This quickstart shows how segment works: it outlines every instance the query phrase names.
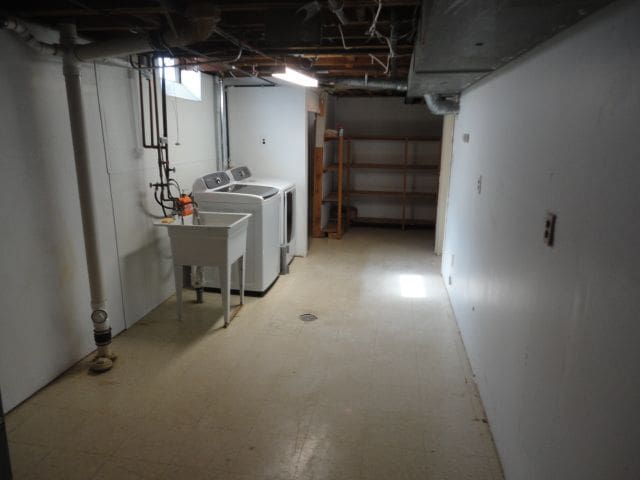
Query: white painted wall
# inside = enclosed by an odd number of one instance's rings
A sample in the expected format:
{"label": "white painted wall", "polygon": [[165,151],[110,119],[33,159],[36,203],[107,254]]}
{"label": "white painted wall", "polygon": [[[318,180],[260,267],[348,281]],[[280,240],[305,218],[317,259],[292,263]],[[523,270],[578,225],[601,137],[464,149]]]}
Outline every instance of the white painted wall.
{"label": "white painted wall", "polygon": [[[615,3],[464,93],[456,127],[453,166],[442,270],[449,292],[508,480],[563,479],[640,479],[640,372],[640,255],[640,151],[638,119],[640,110],[640,2]],[[549,249],[542,241],[546,211],[558,214],[556,245]],[[478,176],[482,176],[481,195],[475,190]],[[470,133],[470,143],[462,143],[462,134]]]}
{"label": "white painted wall", "polygon": [[[174,292],[172,264],[169,260],[168,237],[162,229],[153,228],[152,221],[162,213],[153,198],[149,183],[157,181],[158,176],[155,150],[146,150],[141,147],[142,143],[137,92],[137,79],[131,79],[128,70],[99,66],[99,85],[106,136],[106,152],[109,164],[122,277],[123,294],[127,326],[130,326]],[[215,159],[213,77],[202,75],[202,101],[192,101],[168,97],[168,127],[171,165],[177,169],[174,175],[186,193],[190,192],[194,179],[217,169]],[[179,132],[179,145],[175,145]],[[148,281],[149,277],[158,281]]]}
{"label": "white painted wall", "polygon": [[[0,380],[5,410],[9,410],[42,387],[94,348],[90,318],[89,294],[72,146],[61,60],[37,55],[9,32],[0,32],[0,56],[3,60],[3,73],[0,77],[0,163],[3,173],[0,177],[0,200],[5,207],[0,212],[3,229],[0,252],[3,317],[0,323]],[[101,238],[101,255],[113,332],[117,333],[133,323],[173,292],[167,240],[152,228],[150,213],[159,213],[151,199],[148,182],[155,179],[154,156],[140,149],[136,83],[125,70],[113,67],[98,67],[97,84],[94,66],[88,63],[81,70],[90,144],[91,164],[98,211],[98,228]],[[195,176],[215,169],[213,137],[213,104],[211,98],[211,77],[203,79],[204,100],[200,103],[177,100],[183,145],[172,149],[178,170],[177,177],[188,190]],[[51,42],[59,41],[55,32],[34,28],[37,38]],[[174,139],[175,115],[170,115],[170,137]],[[102,126],[98,100],[98,91],[102,113]]]}
{"label": "white painted wall", "polygon": [[227,91],[229,123],[230,159],[232,166],[248,165],[255,176],[281,178],[293,182],[296,186],[296,255],[305,256],[307,252],[308,231],[307,224],[308,219],[307,146],[307,131],[308,127],[306,106],[307,98],[304,88],[293,86],[259,87],[243,88],[230,86]]}

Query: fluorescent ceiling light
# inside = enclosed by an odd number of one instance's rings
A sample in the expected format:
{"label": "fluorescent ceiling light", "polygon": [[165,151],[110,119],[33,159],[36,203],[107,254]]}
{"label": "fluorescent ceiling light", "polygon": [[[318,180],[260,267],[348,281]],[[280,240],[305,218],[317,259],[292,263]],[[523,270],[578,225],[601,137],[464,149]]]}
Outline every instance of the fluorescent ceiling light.
{"label": "fluorescent ceiling light", "polygon": [[318,80],[309,76],[303,74],[286,66],[285,73],[274,73],[273,77],[293,83],[299,85],[307,87],[318,87]]}

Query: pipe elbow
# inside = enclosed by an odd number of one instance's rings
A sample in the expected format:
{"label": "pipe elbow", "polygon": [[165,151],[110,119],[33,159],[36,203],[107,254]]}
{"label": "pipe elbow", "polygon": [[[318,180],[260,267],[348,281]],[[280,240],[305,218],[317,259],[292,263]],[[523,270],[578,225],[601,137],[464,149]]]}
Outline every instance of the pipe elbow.
{"label": "pipe elbow", "polygon": [[425,94],[424,97],[426,104],[431,112],[436,115],[440,115],[457,114],[459,111],[459,98],[453,99],[448,98],[440,94]]}

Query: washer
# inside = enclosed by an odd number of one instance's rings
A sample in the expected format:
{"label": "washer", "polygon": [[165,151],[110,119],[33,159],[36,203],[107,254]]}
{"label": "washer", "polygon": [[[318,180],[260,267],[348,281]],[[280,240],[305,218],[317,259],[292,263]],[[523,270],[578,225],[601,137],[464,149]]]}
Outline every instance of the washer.
{"label": "washer", "polygon": [[239,184],[254,185],[262,185],[276,188],[282,192],[281,210],[280,233],[281,263],[281,273],[288,273],[288,266],[293,259],[295,251],[295,245],[296,189],[294,184],[288,180],[259,177],[254,177],[247,166],[241,166],[227,170],[226,173],[230,176],[232,180]]}
{"label": "washer", "polygon": [[[259,185],[234,183],[226,172],[215,172],[195,180],[193,187],[193,194],[197,207],[197,211],[212,212],[251,213],[247,230],[245,289],[251,293],[264,294],[276,280],[280,271],[280,216],[282,201],[282,192],[275,187]],[[208,267],[204,269],[204,279],[195,279],[194,285],[215,288],[220,288],[219,276],[216,268]],[[237,284],[237,277],[232,278],[233,284]]]}

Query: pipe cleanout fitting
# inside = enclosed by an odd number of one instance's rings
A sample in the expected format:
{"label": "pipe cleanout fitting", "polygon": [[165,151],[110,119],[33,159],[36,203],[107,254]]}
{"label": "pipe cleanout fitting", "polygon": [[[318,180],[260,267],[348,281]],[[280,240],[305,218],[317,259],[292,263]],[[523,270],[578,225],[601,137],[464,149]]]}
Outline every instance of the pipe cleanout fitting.
{"label": "pipe cleanout fitting", "polygon": [[61,43],[65,49],[63,60],[63,71],[65,80],[78,188],[90,290],[91,296],[92,320],[97,353],[89,369],[95,372],[103,372],[111,369],[115,358],[111,350],[111,329],[106,308],[106,298],[104,293],[103,276],[99,256],[100,249],[95,214],[95,202],[91,180],[89,150],[86,124],[81,86],[81,71],[79,62],[73,50],[77,37],[75,25],[63,24],[60,30]]}

